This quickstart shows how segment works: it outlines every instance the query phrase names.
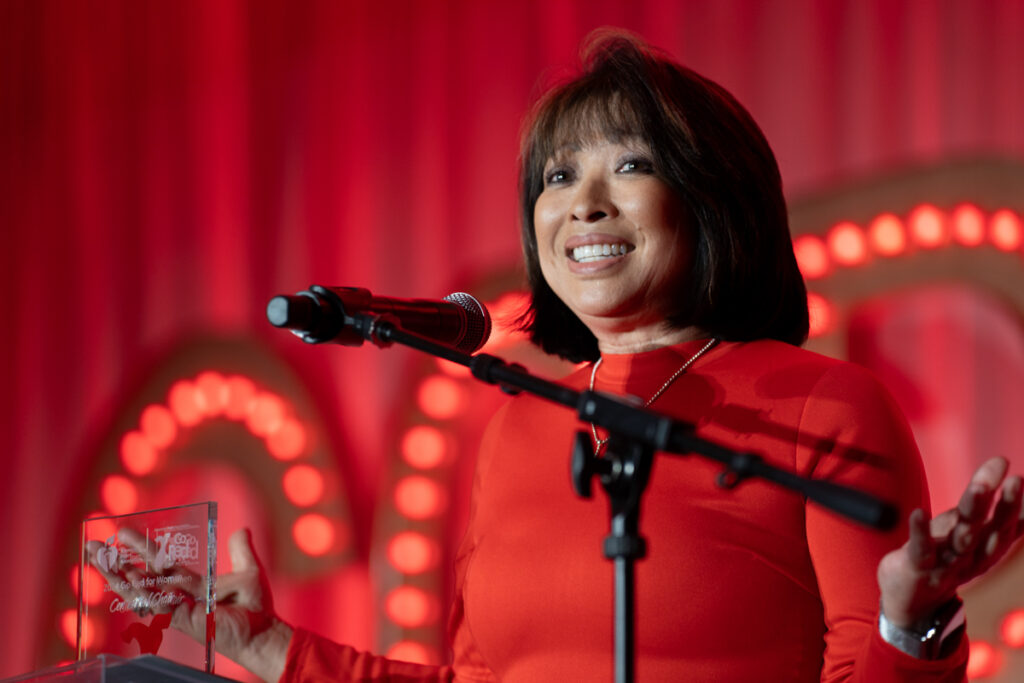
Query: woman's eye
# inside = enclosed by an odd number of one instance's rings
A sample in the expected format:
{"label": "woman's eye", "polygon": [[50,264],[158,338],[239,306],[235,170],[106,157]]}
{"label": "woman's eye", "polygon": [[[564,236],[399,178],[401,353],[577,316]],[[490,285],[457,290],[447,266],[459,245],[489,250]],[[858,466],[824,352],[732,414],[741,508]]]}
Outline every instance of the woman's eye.
{"label": "woman's eye", "polygon": [[553,185],[567,182],[572,179],[569,169],[558,167],[547,172],[544,179],[546,185]]}
{"label": "woman's eye", "polygon": [[648,159],[640,157],[625,159],[616,171],[620,173],[649,173],[653,172],[653,163]]}

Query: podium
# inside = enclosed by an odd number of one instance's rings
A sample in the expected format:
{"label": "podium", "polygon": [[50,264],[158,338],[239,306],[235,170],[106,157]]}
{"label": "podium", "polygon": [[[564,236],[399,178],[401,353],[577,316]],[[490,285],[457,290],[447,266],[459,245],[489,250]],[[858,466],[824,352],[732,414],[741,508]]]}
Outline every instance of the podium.
{"label": "podium", "polygon": [[53,667],[10,678],[0,680],[0,683],[237,683],[230,679],[211,674],[153,655],[142,655],[132,658],[125,658],[114,655],[102,654],[95,657],[62,666]]}

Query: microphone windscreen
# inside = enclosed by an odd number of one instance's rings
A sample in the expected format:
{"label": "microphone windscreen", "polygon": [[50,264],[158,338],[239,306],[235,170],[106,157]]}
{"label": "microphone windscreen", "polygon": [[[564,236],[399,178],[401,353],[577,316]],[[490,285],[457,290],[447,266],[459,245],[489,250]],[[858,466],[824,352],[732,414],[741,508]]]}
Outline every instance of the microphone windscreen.
{"label": "microphone windscreen", "polygon": [[476,351],[485,344],[490,335],[492,327],[491,317],[488,310],[473,296],[464,292],[456,292],[444,297],[444,300],[459,306],[467,312],[466,331],[462,338],[456,346],[457,350],[470,354]]}

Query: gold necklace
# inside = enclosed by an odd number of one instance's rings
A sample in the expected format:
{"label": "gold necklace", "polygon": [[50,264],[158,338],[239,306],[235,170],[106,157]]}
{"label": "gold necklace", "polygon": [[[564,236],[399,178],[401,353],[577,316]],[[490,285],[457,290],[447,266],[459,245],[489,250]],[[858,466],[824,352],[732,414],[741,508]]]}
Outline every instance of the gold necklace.
{"label": "gold necklace", "polygon": [[[678,368],[648,400],[643,405],[644,409],[648,407],[667,390],[670,385],[680,376],[700,357],[718,343],[719,339],[713,337],[699,350]],[[591,430],[595,445],[595,455],[599,455],[609,439],[598,439],[595,423],[590,423]],[[594,390],[597,369],[601,364],[604,357],[600,357],[594,364],[592,368],[589,385],[589,390]]]}

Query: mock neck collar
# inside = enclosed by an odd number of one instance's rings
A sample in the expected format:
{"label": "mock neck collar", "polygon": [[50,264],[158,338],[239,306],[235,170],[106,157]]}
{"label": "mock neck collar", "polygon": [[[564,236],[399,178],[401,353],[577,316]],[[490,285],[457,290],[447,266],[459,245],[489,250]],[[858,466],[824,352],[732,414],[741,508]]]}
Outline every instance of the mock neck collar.
{"label": "mock neck collar", "polygon": [[[706,345],[711,338],[692,340],[639,353],[607,354],[602,355],[603,360],[598,370],[596,388],[614,389],[623,385],[630,379],[645,375],[662,375],[668,376]],[[711,347],[694,365],[699,366],[709,354],[714,353],[715,347]]]}

